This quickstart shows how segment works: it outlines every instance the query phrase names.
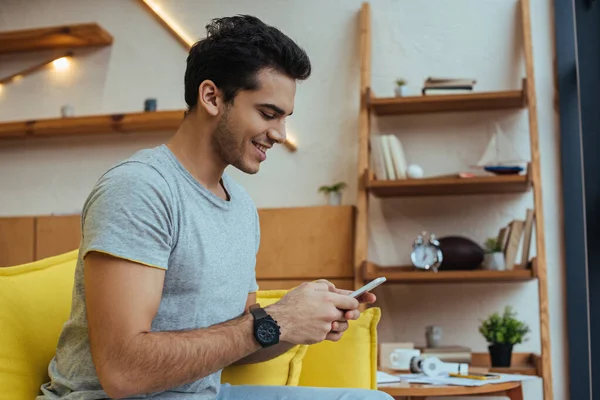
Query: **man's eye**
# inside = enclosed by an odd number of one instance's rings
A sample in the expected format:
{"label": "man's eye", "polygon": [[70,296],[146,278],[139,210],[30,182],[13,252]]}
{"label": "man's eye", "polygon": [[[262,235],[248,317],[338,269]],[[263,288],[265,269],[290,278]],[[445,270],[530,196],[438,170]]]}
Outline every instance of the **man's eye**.
{"label": "man's eye", "polygon": [[267,120],[271,120],[275,119],[275,116],[273,115],[268,114],[262,111],[261,112],[262,116]]}

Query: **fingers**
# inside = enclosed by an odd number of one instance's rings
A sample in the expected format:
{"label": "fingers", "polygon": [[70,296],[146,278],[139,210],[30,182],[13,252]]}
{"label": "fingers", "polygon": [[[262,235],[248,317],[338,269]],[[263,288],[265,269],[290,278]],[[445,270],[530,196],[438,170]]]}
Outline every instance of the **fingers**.
{"label": "fingers", "polygon": [[346,321],[333,321],[331,325],[331,331],[334,332],[342,333],[346,331],[349,327],[349,323]]}
{"label": "fingers", "polygon": [[358,308],[359,304],[358,300],[346,295],[341,295],[337,293],[330,293],[330,298],[335,307],[341,310],[353,310]]}
{"label": "fingers", "polygon": [[331,282],[325,279],[319,279],[313,282],[316,283],[322,283],[327,285],[329,290],[333,292],[335,292],[340,289],[336,289],[335,285]]}
{"label": "fingers", "polygon": [[325,340],[336,342],[340,340],[342,336],[342,333],[335,332],[331,332],[327,334]]}
{"label": "fingers", "polygon": [[357,320],[360,316],[360,311],[356,309],[354,310],[350,310],[345,312],[344,316],[346,320]]}
{"label": "fingers", "polygon": [[366,292],[357,298],[360,303],[364,303],[369,304],[375,303],[376,299],[376,295],[372,293],[368,292]]}

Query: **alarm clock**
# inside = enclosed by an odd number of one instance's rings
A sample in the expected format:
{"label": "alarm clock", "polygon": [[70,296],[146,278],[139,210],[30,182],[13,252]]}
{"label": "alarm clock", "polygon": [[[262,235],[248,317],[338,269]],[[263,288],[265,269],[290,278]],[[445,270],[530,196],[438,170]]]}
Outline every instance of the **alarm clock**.
{"label": "alarm clock", "polygon": [[434,234],[430,234],[428,241],[425,241],[426,232],[424,232],[416,238],[413,243],[413,248],[411,254],[411,260],[413,265],[419,269],[437,271],[443,260],[443,255],[441,250],[439,241],[436,239]]}

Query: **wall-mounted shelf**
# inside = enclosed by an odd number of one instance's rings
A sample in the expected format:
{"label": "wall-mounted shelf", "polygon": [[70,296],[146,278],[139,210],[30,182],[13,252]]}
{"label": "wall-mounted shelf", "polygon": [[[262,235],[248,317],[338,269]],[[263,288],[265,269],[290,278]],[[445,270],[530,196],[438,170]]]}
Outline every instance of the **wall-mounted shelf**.
{"label": "wall-mounted shelf", "polygon": [[391,180],[378,180],[370,179],[367,185],[369,192],[378,197],[397,197],[420,196],[455,195],[490,194],[515,193],[527,192],[531,186],[530,174],[524,175],[507,175],[475,177],[469,178],[451,177],[415,179]]}
{"label": "wall-mounted shelf", "polygon": [[424,113],[457,112],[511,109],[521,109],[527,106],[526,90],[514,90],[512,91],[482,92],[476,92],[461,94],[427,95],[403,97],[399,97],[381,98],[371,97],[368,104],[373,113],[380,116],[387,115],[419,114]]}
{"label": "wall-mounted shelf", "polygon": [[77,24],[4,32],[0,32],[0,54],[55,49],[69,49],[79,47],[94,47],[111,45],[113,41],[113,37],[99,25],[95,23],[88,23],[84,24]]}
{"label": "wall-mounted shelf", "polygon": [[[48,137],[81,136],[93,134],[104,134],[144,132],[170,130],[174,132],[179,126],[184,116],[185,110],[171,110],[165,111],[97,115],[74,117],[31,120],[0,123],[0,139],[23,140],[30,140]],[[291,151],[297,151],[296,145],[288,140],[283,144]]]}
{"label": "wall-mounted shelf", "polygon": [[175,129],[179,126],[184,115],[183,110],[165,111],[100,115],[20,121],[0,123],[0,139],[9,138],[33,139],[43,137],[97,134],[104,133],[121,133]]}
{"label": "wall-mounted shelf", "polygon": [[528,269],[516,269],[503,271],[475,270],[446,271],[442,270],[436,273],[432,271],[424,271],[416,270],[409,266],[387,267],[382,267],[370,262],[363,263],[363,277],[365,281],[369,281],[381,276],[385,276],[388,282],[393,283],[476,283],[511,282],[526,281],[534,279],[533,271]]}

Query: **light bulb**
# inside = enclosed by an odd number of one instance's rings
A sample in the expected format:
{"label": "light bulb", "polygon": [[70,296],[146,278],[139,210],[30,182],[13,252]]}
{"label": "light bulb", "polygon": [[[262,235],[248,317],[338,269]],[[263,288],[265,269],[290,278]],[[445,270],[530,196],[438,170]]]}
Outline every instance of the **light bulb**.
{"label": "light bulb", "polygon": [[53,65],[56,70],[61,71],[65,70],[69,68],[70,62],[68,58],[66,57],[62,57],[53,61]]}

